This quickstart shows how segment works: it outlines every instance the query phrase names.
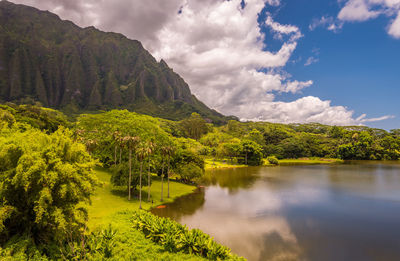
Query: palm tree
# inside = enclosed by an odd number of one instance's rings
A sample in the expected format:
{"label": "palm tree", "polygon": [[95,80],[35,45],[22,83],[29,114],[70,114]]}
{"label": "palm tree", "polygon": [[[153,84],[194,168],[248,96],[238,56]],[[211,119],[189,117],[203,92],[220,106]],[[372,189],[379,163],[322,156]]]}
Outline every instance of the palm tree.
{"label": "palm tree", "polygon": [[151,151],[149,148],[149,146],[143,142],[138,146],[137,151],[137,155],[140,162],[139,187],[140,187],[139,194],[139,209],[143,208],[142,207],[141,205],[142,199],[142,179],[143,163],[144,159],[149,155]]}
{"label": "palm tree", "polygon": [[122,162],[122,149],[124,146],[125,145],[123,139],[122,135],[120,135],[118,140],[119,140],[120,149],[119,158],[119,164],[123,163]]}
{"label": "palm tree", "polygon": [[160,148],[162,160],[162,164],[161,181],[161,197],[160,201],[163,202],[163,186],[164,174],[165,158],[168,154],[169,147],[168,146],[164,146]]}
{"label": "palm tree", "polygon": [[170,146],[165,146],[164,151],[165,151],[165,155],[167,155],[167,189],[167,196],[169,199],[170,195],[170,181],[169,177],[170,163],[170,159],[174,152],[174,147]]}
{"label": "palm tree", "polygon": [[130,135],[123,137],[123,139],[122,140],[124,145],[125,143],[128,148],[129,152],[129,172],[128,191],[128,200],[131,200],[131,189],[132,171],[132,150],[134,150],[138,144],[140,140],[140,138],[136,136],[128,136]]}
{"label": "palm tree", "polygon": [[[150,165],[150,156],[148,159],[148,202],[150,202],[151,188],[151,182]],[[149,142],[148,145],[148,155],[149,157],[152,153],[153,154],[155,148],[155,144],[153,142]]]}
{"label": "palm tree", "polygon": [[120,142],[121,137],[121,133],[119,131],[115,131],[113,134],[114,142],[114,165],[116,165],[117,159],[117,146]]}

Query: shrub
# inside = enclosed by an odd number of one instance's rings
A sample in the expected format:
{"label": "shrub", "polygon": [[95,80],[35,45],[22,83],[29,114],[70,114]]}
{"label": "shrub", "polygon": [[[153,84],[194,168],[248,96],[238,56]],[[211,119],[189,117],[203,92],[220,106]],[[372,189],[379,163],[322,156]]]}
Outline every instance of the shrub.
{"label": "shrub", "polygon": [[273,156],[269,156],[268,158],[267,156],[267,161],[271,164],[275,165],[279,165],[279,161],[278,161],[277,157]]}
{"label": "shrub", "polygon": [[186,181],[184,182],[189,182],[196,179],[200,178],[204,173],[204,170],[200,168],[200,167],[193,163],[188,163],[190,164],[183,165],[183,164],[178,167],[177,170],[182,180]]}
{"label": "shrub", "polygon": [[230,249],[215,242],[211,237],[200,230],[196,229],[189,230],[187,227],[182,225],[167,218],[159,217],[145,211],[137,211],[133,217],[133,223],[135,228],[144,233],[146,237],[157,243],[162,245],[167,251],[174,252],[180,252],[198,255],[213,260],[244,260],[231,253]]}
{"label": "shrub", "polygon": [[93,163],[91,158],[85,149],[84,145],[74,142],[70,130],[61,129],[49,135],[34,129],[21,132],[12,130],[4,136],[0,135],[0,197],[0,243],[5,242],[12,236],[26,234],[33,238],[35,244],[47,244],[51,242],[57,242],[65,237],[66,233],[79,232],[87,218],[87,210],[79,203],[88,202],[98,181],[91,170]]}

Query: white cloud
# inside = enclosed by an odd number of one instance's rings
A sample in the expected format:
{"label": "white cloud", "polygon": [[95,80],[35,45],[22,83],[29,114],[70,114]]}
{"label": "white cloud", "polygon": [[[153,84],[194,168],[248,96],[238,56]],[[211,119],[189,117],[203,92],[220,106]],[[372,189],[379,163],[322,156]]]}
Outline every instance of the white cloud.
{"label": "white cloud", "polygon": [[312,64],[316,63],[320,60],[317,58],[312,56],[308,58],[305,63],[304,66],[308,66]]}
{"label": "white cloud", "polygon": [[323,27],[330,31],[337,32],[339,32],[342,28],[344,23],[338,20],[333,17],[329,16],[323,16],[319,19],[313,19],[312,23],[309,26],[309,30],[312,31],[316,29],[318,27]]}
{"label": "white cloud", "polygon": [[[248,110],[248,120],[263,121],[272,121],[284,123],[297,122],[301,119],[301,122],[317,122],[325,124],[342,125],[358,125],[362,123],[360,120],[353,118],[354,112],[342,106],[332,106],[330,101],[321,101],[318,97],[308,96],[292,102],[284,103],[286,102],[278,102],[270,103],[266,102],[264,107],[254,107],[250,106]],[[251,118],[251,115],[260,115],[259,117]]]}
{"label": "white cloud", "polygon": [[[153,0],[149,1],[137,0],[82,0],[15,0],[15,2],[28,4],[57,13],[64,19],[69,19],[81,26],[94,25],[100,29],[122,33],[133,39],[138,39],[158,59],[162,58],[188,82],[194,94],[208,105],[227,115],[235,115],[243,119],[266,120],[276,122],[308,122],[315,121],[330,124],[358,124],[363,123],[353,118],[353,112],[342,106],[331,106],[330,101],[323,101],[316,97],[308,96],[289,103],[276,101],[275,93],[296,93],[312,84],[312,80],[300,81],[292,79],[283,69],[290,59],[302,35],[298,27],[294,25],[283,25],[268,15],[264,22],[258,23],[258,14],[268,5],[279,6],[280,0],[246,0],[243,8],[241,0],[220,1],[210,0]],[[269,51],[268,44],[272,37],[280,39],[282,44],[277,52]],[[267,27],[272,35],[264,33]],[[385,0],[390,3],[395,0]]]}
{"label": "white cloud", "polygon": [[389,34],[395,38],[400,38],[400,11],[399,11],[396,18],[393,21],[390,25],[388,31]]}
{"label": "white cloud", "polygon": [[388,34],[395,38],[400,38],[400,0],[348,0],[337,16],[339,21],[345,21],[360,22],[368,20],[375,18],[380,15],[385,15],[385,16],[393,18],[391,22],[388,27]]}
{"label": "white cloud", "polygon": [[345,5],[340,11],[338,15],[338,19],[345,21],[365,21],[378,16],[381,12],[382,11],[379,11],[371,10],[370,2],[369,2],[365,0],[349,0]]}
{"label": "white cloud", "polygon": [[357,118],[356,121],[363,123],[369,122],[373,122],[385,120],[394,118],[396,117],[392,115],[388,115],[375,118],[366,118],[366,114],[363,114]]}

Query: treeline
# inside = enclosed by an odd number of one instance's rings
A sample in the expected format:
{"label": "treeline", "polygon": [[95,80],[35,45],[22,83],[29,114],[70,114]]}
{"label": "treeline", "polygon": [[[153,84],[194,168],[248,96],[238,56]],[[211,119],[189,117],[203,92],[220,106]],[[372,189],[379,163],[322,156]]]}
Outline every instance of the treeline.
{"label": "treeline", "polygon": [[199,145],[198,151],[201,155],[220,158],[228,158],[247,165],[260,165],[263,159],[273,155],[279,159],[291,158],[313,157],[336,158],[347,160],[400,160],[400,128],[389,131],[361,126],[329,126],[316,123],[304,124],[282,124],[262,122],[241,122],[232,120],[222,126],[215,126],[206,122],[198,115],[194,113],[190,118],[177,122],[161,120],[164,128],[174,136],[191,138],[197,141]]}

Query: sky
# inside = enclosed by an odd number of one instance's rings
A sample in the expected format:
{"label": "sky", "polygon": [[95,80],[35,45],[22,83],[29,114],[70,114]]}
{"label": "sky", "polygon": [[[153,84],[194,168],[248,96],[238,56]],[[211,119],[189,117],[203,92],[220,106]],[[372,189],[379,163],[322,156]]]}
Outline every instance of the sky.
{"label": "sky", "polygon": [[25,4],[56,13],[63,19],[70,20],[82,27],[93,25],[101,30],[121,33],[132,39],[138,39],[158,60],[163,59],[186,80],[194,94],[207,105],[226,115],[234,115],[243,120],[251,120],[290,123],[316,122],[333,125],[363,125],[390,130],[400,128],[399,98],[400,94],[400,0],[200,0],[12,0],[12,2]]}

